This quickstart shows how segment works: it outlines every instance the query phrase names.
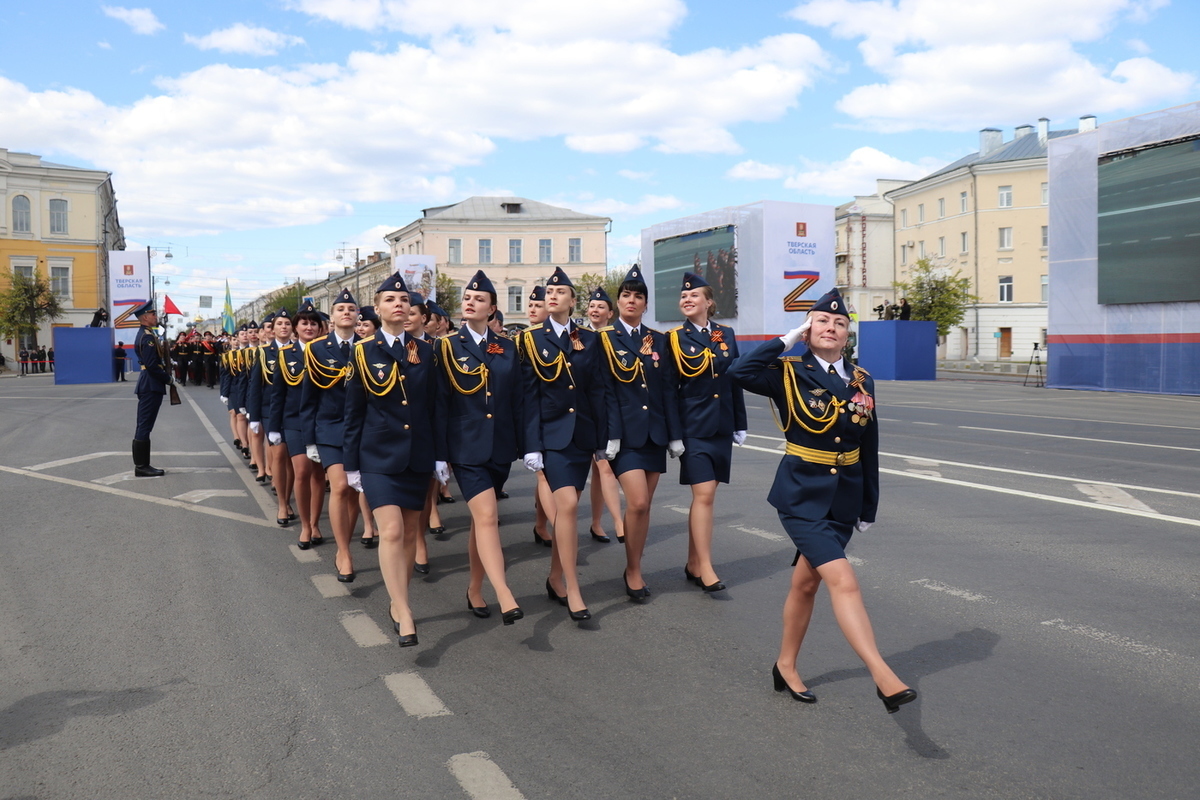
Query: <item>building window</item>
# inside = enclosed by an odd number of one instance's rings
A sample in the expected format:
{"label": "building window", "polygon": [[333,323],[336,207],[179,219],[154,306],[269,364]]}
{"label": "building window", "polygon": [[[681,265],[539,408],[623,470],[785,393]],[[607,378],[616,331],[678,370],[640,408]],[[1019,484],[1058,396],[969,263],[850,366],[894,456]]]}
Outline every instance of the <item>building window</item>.
{"label": "building window", "polygon": [[968,253],[968,233],[964,231],[960,233],[960,253]]}
{"label": "building window", "polygon": [[1043,182],[1041,185],[1041,202],[1044,206],[1048,204],[1049,194],[1049,188],[1047,182]]}
{"label": "building window", "polygon": [[568,241],[568,259],[569,263],[582,263],[582,238],[570,238]]}
{"label": "building window", "polygon": [[448,240],[448,263],[453,265],[462,264],[462,239],[453,238]]}
{"label": "building window", "polygon": [[924,204],[918,204],[917,210],[918,212],[918,223],[924,222],[925,218],[924,208]]}
{"label": "building window", "polygon": [[544,264],[552,262],[552,239],[539,239],[539,262]]}
{"label": "building window", "polygon": [[1006,303],[1011,303],[1013,300],[1013,280],[1012,276],[999,276],[999,302]]}
{"label": "building window", "polygon": [[1003,208],[1013,207],[1013,200],[1012,185],[1007,185],[1005,186],[1000,186],[998,194],[998,207]]}
{"label": "building window", "polygon": [[51,290],[58,298],[69,298],[71,294],[70,281],[70,267],[62,266],[51,266],[50,270],[51,276]]}
{"label": "building window", "polygon": [[50,233],[55,234],[68,234],[68,205],[66,200],[60,199],[53,199],[49,201],[50,221]]}
{"label": "building window", "polygon": [[938,256],[945,256],[945,237],[939,237],[938,242]]}
{"label": "building window", "polygon": [[1048,226],[1044,225],[1041,228],[1041,248],[1048,248]]}
{"label": "building window", "polygon": [[31,265],[19,264],[15,264],[13,267],[13,272],[22,276],[31,281],[34,279],[35,271],[35,267]]}
{"label": "building window", "polygon": [[28,197],[22,195],[18,195],[14,197],[12,204],[13,212],[13,231],[17,233],[27,233],[31,232],[31,205]]}
{"label": "building window", "polygon": [[999,249],[1012,249],[1013,245],[1013,238],[1012,233],[1013,229],[1010,227],[999,228]]}
{"label": "building window", "polygon": [[923,239],[918,242],[918,259],[926,257],[925,247],[925,243]]}
{"label": "building window", "polygon": [[901,245],[900,250],[900,261],[901,265],[907,265],[907,249],[908,249],[905,245]]}
{"label": "building window", "polygon": [[945,198],[938,198],[938,218],[945,218]]}
{"label": "building window", "polygon": [[508,313],[521,313],[524,309],[523,303],[525,294],[524,286],[510,285],[508,288]]}
{"label": "building window", "polygon": [[1041,286],[1041,301],[1044,303],[1048,302],[1048,274],[1044,274],[1040,276]]}
{"label": "building window", "polygon": [[968,209],[967,192],[960,192],[960,213],[966,213]]}
{"label": "building window", "polygon": [[522,246],[523,240],[519,239],[509,239],[509,263],[514,264],[518,264],[522,263]]}
{"label": "building window", "polygon": [[492,263],[492,244],[491,239],[478,239],[478,264],[488,264]]}
{"label": "building window", "polygon": [[901,227],[904,228],[908,227],[908,222],[907,209],[901,209]]}

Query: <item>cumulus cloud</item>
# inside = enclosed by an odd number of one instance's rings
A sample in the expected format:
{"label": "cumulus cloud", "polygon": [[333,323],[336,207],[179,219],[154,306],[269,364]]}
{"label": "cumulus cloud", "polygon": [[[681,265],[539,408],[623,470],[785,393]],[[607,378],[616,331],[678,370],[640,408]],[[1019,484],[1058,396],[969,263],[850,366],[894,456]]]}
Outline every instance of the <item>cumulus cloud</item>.
{"label": "cumulus cloud", "polygon": [[650,181],[654,173],[649,171],[644,172],[625,169],[622,169],[617,172],[618,176],[622,177],[628,180],[635,181]]}
{"label": "cumulus cloud", "polygon": [[902,160],[871,147],[860,147],[851,152],[847,158],[835,162],[825,163],[805,160],[783,183],[786,188],[812,195],[846,199],[855,195],[872,194],[876,188],[876,179],[916,180],[944,166],[946,162],[936,159],[927,158],[915,163]]}
{"label": "cumulus cloud", "polygon": [[237,23],[227,28],[214,31],[204,36],[196,37],[189,34],[184,35],[184,41],[203,50],[215,50],[225,53],[232,53],[261,56],[272,55],[287,47],[305,43],[303,38],[241,23]]}
{"label": "cumulus cloud", "polygon": [[1024,122],[1043,116],[1071,116],[1083,112],[1105,113],[1179,101],[1195,89],[1196,77],[1145,58],[1135,58],[1107,66],[1090,61],[1075,45],[1101,39],[1123,24],[1145,21],[1165,0],[1062,0],[1051,5],[1038,0],[977,0],[965,6],[957,0],[811,0],[790,11],[792,18],[830,30],[835,37],[858,40],[863,62],[886,80],[855,88],[839,100],[838,109],[877,130],[897,131],[927,128],[971,131],[985,124]]}
{"label": "cumulus cloud", "polygon": [[152,35],[165,28],[164,24],[159,21],[151,9],[147,8],[131,8],[107,6],[102,6],[102,12],[107,16],[125,23],[137,34],[144,35]]}
{"label": "cumulus cloud", "polygon": [[612,198],[597,199],[587,192],[567,199],[550,199],[542,201],[552,205],[565,206],[582,213],[611,217],[636,217],[678,208],[684,205],[683,201],[673,196],[657,195],[644,195],[633,203]]}
{"label": "cumulus cloud", "polygon": [[726,172],[726,177],[733,180],[769,180],[780,179],[789,173],[788,168],[782,166],[766,164],[752,160],[747,160],[737,164]]}

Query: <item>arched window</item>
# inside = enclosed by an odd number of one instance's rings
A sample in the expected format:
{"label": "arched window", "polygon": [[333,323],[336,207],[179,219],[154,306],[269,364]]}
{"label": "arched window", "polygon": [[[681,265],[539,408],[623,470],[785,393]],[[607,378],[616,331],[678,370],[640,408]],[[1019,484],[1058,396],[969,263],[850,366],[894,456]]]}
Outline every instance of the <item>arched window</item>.
{"label": "arched window", "polygon": [[21,195],[16,195],[13,200],[13,232],[26,233],[31,232],[31,205],[28,197]]}
{"label": "arched window", "polygon": [[66,200],[60,199],[51,199],[49,202],[50,220],[50,234],[68,234],[68,204]]}

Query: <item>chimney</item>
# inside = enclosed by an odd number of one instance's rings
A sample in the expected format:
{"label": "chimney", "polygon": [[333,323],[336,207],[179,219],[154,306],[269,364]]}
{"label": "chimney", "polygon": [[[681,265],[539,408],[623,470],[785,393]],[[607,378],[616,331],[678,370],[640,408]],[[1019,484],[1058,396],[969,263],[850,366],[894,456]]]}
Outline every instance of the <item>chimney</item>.
{"label": "chimney", "polygon": [[1039,144],[1045,146],[1048,139],[1049,129],[1049,119],[1044,117],[1038,120],[1037,129]]}
{"label": "chimney", "polygon": [[1085,115],[1080,117],[1079,132],[1095,130],[1097,126],[1095,115]]}
{"label": "chimney", "polygon": [[1032,134],[1034,130],[1034,127],[1026,124],[1016,127],[1014,133],[1014,138],[1020,138]]}
{"label": "chimney", "polygon": [[1003,136],[1001,130],[994,128],[985,128],[980,131],[980,149],[979,153],[980,157],[986,157],[1000,148],[1003,144]]}

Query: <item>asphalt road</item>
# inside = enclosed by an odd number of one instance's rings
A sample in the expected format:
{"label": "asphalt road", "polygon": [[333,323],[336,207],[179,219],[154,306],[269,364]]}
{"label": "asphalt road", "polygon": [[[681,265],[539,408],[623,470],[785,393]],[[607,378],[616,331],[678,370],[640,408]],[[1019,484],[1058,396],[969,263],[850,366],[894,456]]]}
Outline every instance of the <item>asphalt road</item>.
{"label": "asphalt road", "polygon": [[134,404],[131,386],[55,386],[50,376],[0,381],[0,760],[0,796],[7,798],[925,798],[1195,798],[1199,783],[1200,699],[1200,399],[1062,391],[989,383],[889,383],[879,386],[884,474],[881,520],[850,548],[884,655],[922,697],[889,717],[821,596],[799,669],[821,702],[804,706],[771,691],[770,675],[792,552],[766,499],[781,439],[761,398],[749,398],[752,439],[735,453],[734,484],[719,491],[715,556],[728,591],[709,597],[683,581],[687,496],[673,463],[659,490],[645,563],[653,601],[640,607],[623,598],[621,546],[581,540],[581,577],[593,620],[578,627],[542,593],[549,551],[530,543],[532,478],[517,467],[501,510],[510,580],[528,617],[507,628],[498,619],[476,620],[464,609],[466,504],[442,506],[450,536],[430,543],[433,572],[412,586],[421,646],[401,651],[393,640],[374,552],[356,547],[358,580],[337,596],[331,544],[302,553],[273,521],[273,507],[226,442],[228,427],[214,390],[187,388],[183,406],[164,407],[153,441],[163,479],[127,479]]}

